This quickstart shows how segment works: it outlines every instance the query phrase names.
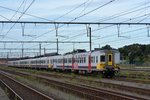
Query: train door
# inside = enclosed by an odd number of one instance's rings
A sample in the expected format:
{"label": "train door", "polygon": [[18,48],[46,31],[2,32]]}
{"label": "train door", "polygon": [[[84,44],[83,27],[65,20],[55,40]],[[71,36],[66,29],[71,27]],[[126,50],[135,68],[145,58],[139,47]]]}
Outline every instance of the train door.
{"label": "train door", "polygon": [[111,66],[113,65],[113,54],[112,53],[108,53],[108,65]]}

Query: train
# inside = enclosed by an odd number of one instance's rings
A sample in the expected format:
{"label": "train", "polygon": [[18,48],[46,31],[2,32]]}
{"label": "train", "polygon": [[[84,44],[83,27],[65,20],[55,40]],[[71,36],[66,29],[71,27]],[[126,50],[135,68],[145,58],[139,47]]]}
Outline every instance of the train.
{"label": "train", "polygon": [[8,66],[13,67],[13,66],[17,67],[26,68],[45,69],[51,69],[57,71],[63,71],[79,73],[86,73],[84,74],[91,73],[102,73],[102,75],[107,76],[114,76],[116,72],[119,72],[120,68],[119,69],[120,57],[120,52],[117,50],[92,50],[94,51],[90,51],[74,52],[68,53],[60,55],[61,54],[47,56],[39,57],[36,58],[22,59],[8,61]]}

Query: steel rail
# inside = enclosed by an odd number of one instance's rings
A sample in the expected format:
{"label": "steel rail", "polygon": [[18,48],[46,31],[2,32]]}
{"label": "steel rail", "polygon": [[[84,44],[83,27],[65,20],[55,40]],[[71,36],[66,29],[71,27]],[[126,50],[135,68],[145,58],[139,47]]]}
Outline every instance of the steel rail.
{"label": "steel rail", "polygon": [[140,99],[144,100],[144,98],[140,97],[133,96],[117,92],[103,89],[99,88],[95,88],[90,86],[85,86],[77,84],[73,84],[65,82],[58,81],[54,80],[49,77],[44,76],[40,75],[28,74],[30,73],[15,72],[9,71],[10,73],[25,77],[31,76],[41,80],[46,80],[43,82],[47,82],[47,85],[49,82],[49,85],[55,86],[62,89],[63,90],[69,91],[75,93],[77,93],[78,91],[79,94],[85,96],[83,97],[87,97],[96,100],[103,99],[101,100],[108,99],[114,99],[127,100]]}
{"label": "steel rail", "polygon": [[12,88],[7,85],[4,81],[0,80],[0,85],[2,88],[2,90],[3,88],[5,92],[9,94],[6,95],[11,99],[18,100],[22,100],[24,99],[20,97]]}
{"label": "steel rail", "polygon": [[[11,77],[10,78],[10,74],[9,76],[8,73],[0,71],[1,77],[0,78],[2,78],[2,80],[7,82],[7,85],[8,83],[10,87],[10,84],[13,88],[14,92],[16,89],[16,91],[18,90],[14,87],[13,86],[18,86],[19,88],[18,92],[19,92],[18,95],[19,93],[20,97],[24,98],[22,99],[34,100],[32,99],[39,100],[54,100],[54,99],[38,91],[37,90],[30,87],[29,86],[22,83],[18,81]],[[20,89],[23,89],[21,91],[23,91],[22,95],[19,91],[20,91]]]}

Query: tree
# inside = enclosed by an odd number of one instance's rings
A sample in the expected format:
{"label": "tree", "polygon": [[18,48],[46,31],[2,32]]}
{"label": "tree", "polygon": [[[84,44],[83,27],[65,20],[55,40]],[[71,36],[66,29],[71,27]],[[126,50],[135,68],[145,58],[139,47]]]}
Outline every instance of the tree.
{"label": "tree", "polygon": [[106,45],[101,48],[102,50],[106,49],[110,50],[113,49],[110,45]]}
{"label": "tree", "polygon": [[126,60],[131,64],[138,64],[139,65],[149,61],[150,59],[150,45],[145,45],[137,44],[133,44],[131,45],[125,46],[121,48],[119,48],[119,50],[121,54],[122,57],[126,59],[124,60]]}

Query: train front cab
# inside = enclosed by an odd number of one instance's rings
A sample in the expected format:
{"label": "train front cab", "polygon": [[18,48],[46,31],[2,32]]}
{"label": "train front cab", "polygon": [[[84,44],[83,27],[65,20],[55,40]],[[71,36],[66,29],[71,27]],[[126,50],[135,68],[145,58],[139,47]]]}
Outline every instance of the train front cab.
{"label": "train front cab", "polygon": [[118,63],[117,64],[115,60],[118,60],[118,57],[116,57],[116,54],[118,54],[114,51],[105,51],[105,62],[104,71],[103,72],[104,76],[109,77],[107,76],[112,77],[116,74],[114,73],[117,72],[119,70]]}

